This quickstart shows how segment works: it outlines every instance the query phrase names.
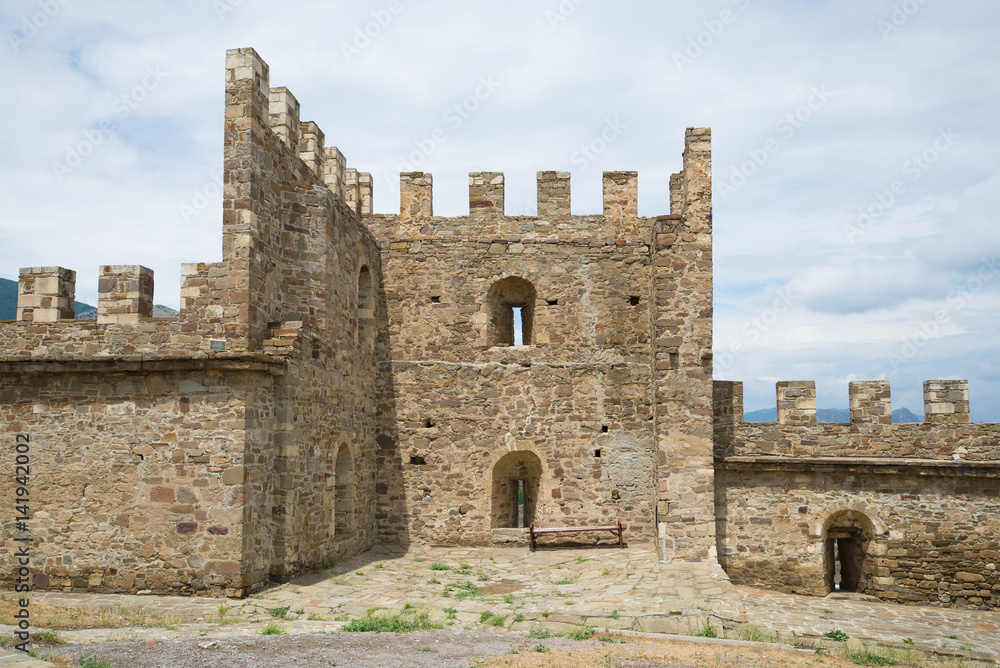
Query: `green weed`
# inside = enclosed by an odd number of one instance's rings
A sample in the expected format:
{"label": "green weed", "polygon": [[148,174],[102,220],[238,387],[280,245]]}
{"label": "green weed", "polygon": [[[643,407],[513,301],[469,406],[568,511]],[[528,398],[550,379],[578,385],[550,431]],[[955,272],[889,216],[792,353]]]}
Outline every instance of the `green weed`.
{"label": "green weed", "polygon": [[65,640],[61,638],[58,631],[54,630],[45,630],[38,633],[37,640],[40,642],[50,644],[65,644]]}
{"label": "green weed", "polygon": [[100,660],[95,657],[88,657],[86,658],[81,655],[79,659],[79,668],[113,668],[112,664],[111,664],[106,661]]}
{"label": "green weed", "polygon": [[747,625],[737,627],[737,637],[741,640],[753,642],[774,642],[775,638],[766,630],[755,626]]}
{"label": "green weed", "polygon": [[455,585],[456,588],[460,590],[455,594],[455,598],[460,600],[471,597],[478,598],[483,598],[486,596],[472,581],[465,581]]}
{"label": "green weed", "polygon": [[566,637],[575,640],[589,640],[595,633],[593,628],[588,626],[581,626],[565,633]]}
{"label": "green weed", "polygon": [[863,647],[858,649],[845,648],[843,657],[859,665],[872,666],[882,666],[897,665],[898,663],[895,653],[890,650],[875,650]]}
{"label": "green weed", "polygon": [[718,638],[718,633],[715,628],[707,619],[694,635],[698,637],[713,638]]}
{"label": "green weed", "polygon": [[261,630],[260,635],[282,635],[287,634],[287,629],[277,622],[272,620],[268,625]]}
{"label": "green weed", "polygon": [[350,632],[403,633],[421,630],[430,630],[442,627],[430,619],[429,612],[425,610],[420,611],[410,610],[395,614],[379,615],[370,614],[364,618],[355,619],[343,627],[341,631]]}

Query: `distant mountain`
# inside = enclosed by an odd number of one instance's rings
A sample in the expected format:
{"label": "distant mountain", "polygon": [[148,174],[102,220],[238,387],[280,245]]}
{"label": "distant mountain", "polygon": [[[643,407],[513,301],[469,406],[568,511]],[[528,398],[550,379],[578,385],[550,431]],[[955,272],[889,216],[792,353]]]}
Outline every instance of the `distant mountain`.
{"label": "distant mountain", "polygon": [[[0,320],[16,320],[16,310],[18,286],[17,281],[0,278]],[[75,305],[75,317],[79,317],[83,313],[90,311],[96,312],[96,307],[82,302],[77,301]]]}
{"label": "distant mountain", "polygon": [[[167,318],[176,317],[180,314],[178,311],[169,307],[154,304],[153,309],[153,318]],[[90,310],[82,311],[78,308],[75,314],[75,319],[95,320],[97,315],[97,311],[94,307],[89,307]]]}
{"label": "distant mountain", "polygon": [[[817,422],[823,422],[846,423],[850,422],[850,409],[839,409],[817,408]],[[762,409],[745,413],[744,422],[773,422],[777,421],[776,408]],[[916,415],[907,408],[903,407],[892,411],[892,423],[918,423],[923,422],[923,418]]]}
{"label": "distant mountain", "polygon": [[[16,311],[18,282],[0,277],[0,320],[16,320]],[[96,319],[97,310],[95,306],[78,301],[75,304],[75,319]],[[178,311],[162,305],[154,305],[153,317],[178,317]]]}

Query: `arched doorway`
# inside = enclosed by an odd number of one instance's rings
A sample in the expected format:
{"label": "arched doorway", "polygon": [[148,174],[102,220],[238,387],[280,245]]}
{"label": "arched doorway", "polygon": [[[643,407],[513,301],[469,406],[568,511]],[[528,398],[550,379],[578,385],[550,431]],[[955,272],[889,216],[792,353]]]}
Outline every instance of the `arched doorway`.
{"label": "arched doorway", "polygon": [[828,592],[863,592],[868,588],[874,565],[869,555],[875,532],[873,522],[865,514],[851,510],[842,510],[831,515],[824,523],[823,537],[824,543],[824,575],[825,585]]}
{"label": "arched doorway", "polygon": [[542,470],[539,458],[531,451],[518,451],[507,454],[494,465],[493,472],[491,507],[491,528],[517,528],[529,526],[535,519]]}

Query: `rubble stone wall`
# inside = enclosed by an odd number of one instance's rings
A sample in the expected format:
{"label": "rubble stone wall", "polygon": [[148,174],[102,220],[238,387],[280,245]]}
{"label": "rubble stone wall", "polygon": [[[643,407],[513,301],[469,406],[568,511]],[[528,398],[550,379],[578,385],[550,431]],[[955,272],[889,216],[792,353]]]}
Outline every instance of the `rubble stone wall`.
{"label": "rubble stone wall", "polygon": [[[815,424],[815,394],[809,381],[778,383],[778,402],[788,401],[783,423],[744,423],[741,383],[715,381],[715,405],[715,497],[719,559],[733,582],[819,596],[835,590],[834,571],[837,563],[832,540],[846,538],[848,553],[857,545],[857,591],[900,603],[951,605],[996,609],[1000,602],[1000,425],[968,423],[968,394],[966,381],[926,381],[925,413],[930,421],[920,424],[891,424],[889,383],[880,380],[850,384],[851,424]],[[797,393],[797,403],[788,399],[790,390]]]}
{"label": "rubble stone wall", "polygon": [[[604,215],[572,216],[570,178],[566,172],[538,172],[538,216],[505,216],[503,173],[482,171],[469,175],[470,216],[447,218],[433,216],[433,178],[423,173],[402,174],[400,215],[371,215],[364,219],[381,243],[391,358],[381,373],[378,473],[378,532],[388,540],[483,544],[522,538],[500,518],[511,517],[509,491],[521,482],[496,479],[522,470],[534,487],[533,461],[541,467],[538,489],[526,488],[528,519],[540,526],[602,525],[625,520],[631,540],[657,539],[657,505],[661,510],[660,534],[670,533],[671,547],[665,558],[714,558],[711,440],[711,243],[710,199],[710,139],[707,130],[689,130],[682,177],[671,181],[680,212],[654,219],[637,216],[637,175],[632,172],[604,173]],[[524,340],[511,340],[512,308],[521,309]],[[530,462],[509,463],[511,453],[531,453]]]}
{"label": "rubble stone wall", "polygon": [[[52,364],[42,373],[28,373],[6,366],[0,373],[0,419],[6,426],[5,439],[13,440],[18,433],[30,438],[30,546],[36,587],[78,591],[241,594],[266,578],[271,553],[258,549],[251,559],[244,556],[244,543],[252,539],[267,544],[270,531],[270,447],[267,433],[246,430],[249,412],[264,416],[266,409],[253,395],[265,394],[274,377],[266,364],[199,363],[186,370],[136,364],[133,371],[110,364],[80,364],[75,367]],[[4,520],[3,578],[15,574],[16,526]],[[0,478],[0,498],[14,506],[16,482],[12,475]]]}
{"label": "rubble stone wall", "polygon": [[803,462],[786,467],[774,462],[726,462],[717,469],[716,505],[719,525],[720,561],[733,582],[789,592],[822,596],[832,591],[825,577],[825,544],[830,526],[838,526],[836,514],[848,511],[864,516],[873,526],[867,538],[860,592],[898,603],[950,605],[988,609],[1000,608],[1000,470],[995,468],[973,472],[956,467],[886,465],[876,460],[858,460],[849,464],[828,465],[818,462]]}
{"label": "rubble stone wall", "polygon": [[[274,577],[287,577],[335,555],[352,554],[371,545],[375,535],[375,360],[386,351],[380,259],[376,240],[358,217],[371,200],[370,178],[347,168],[340,151],[324,148],[321,130],[313,123],[298,123],[298,104],[286,89],[269,89],[267,66],[251,48],[227,52],[223,237],[222,262],[184,264],[179,318],[147,318],[152,297],[153,273],[140,265],[104,265],[99,303],[108,308],[95,323],[71,320],[74,272],[56,267],[22,269],[19,320],[0,327],[0,405],[7,434],[27,434],[41,443],[32,483],[40,485],[29,521],[37,589],[247,594]],[[0,499],[12,507],[17,490],[5,479]],[[4,519],[3,540],[10,546],[16,526]]]}

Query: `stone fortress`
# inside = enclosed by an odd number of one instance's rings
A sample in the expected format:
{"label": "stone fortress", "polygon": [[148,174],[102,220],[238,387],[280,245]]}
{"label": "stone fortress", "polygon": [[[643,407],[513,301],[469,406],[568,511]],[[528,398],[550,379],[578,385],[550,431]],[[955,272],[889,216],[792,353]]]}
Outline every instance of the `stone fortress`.
{"label": "stone fortress", "polygon": [[[55,266],[21,269],[17,321],[0,323],[0,416],[11,471],[16,436],[31,438],[30,517],[26,535],[10,512],[3,520],[2,574],[9,589],[15,584],[17,539],[30,539],[35,589],[246,596],[266,584],[378,544],[525,545],[523,528],[626,523],[629,543],[656,543],[661,560],[719,562],[733,582],[821,596],[837,588],[907,603],[1000,609],[1000,424],[970,424],[968,388],[964,381],[928,381],[924,387],[926,422],[892,425],[887,381],[851,383],[849,424],[816,424],[815,384],[801,381],[777,383],[777,423],[744,423],[741,382],[713,381],[711,140],[709,129],[687,129],[681,171],[669,180],[671,213],[653,218],[638,217],[636,172],[605,172],[603,214],[571,215],[569,173],[538,172],[538,216],[506,216],[503,173],[470,173],[468,216],[435,217],[430,174],[403,173],[399,214],[372,213],[372,176],[349,167],[314,122],[300,121],[298,101],[286,88],[269,88],[269,68],[252,48],[227,52],[224,158],[223,261],[183,265],[180,316],[152,319],[153,274],[143,266],[102,266],[97,321],[73,320],[75,272]],[[4,475],[0,488],[6,508],[15,507],[16,481]]]}

